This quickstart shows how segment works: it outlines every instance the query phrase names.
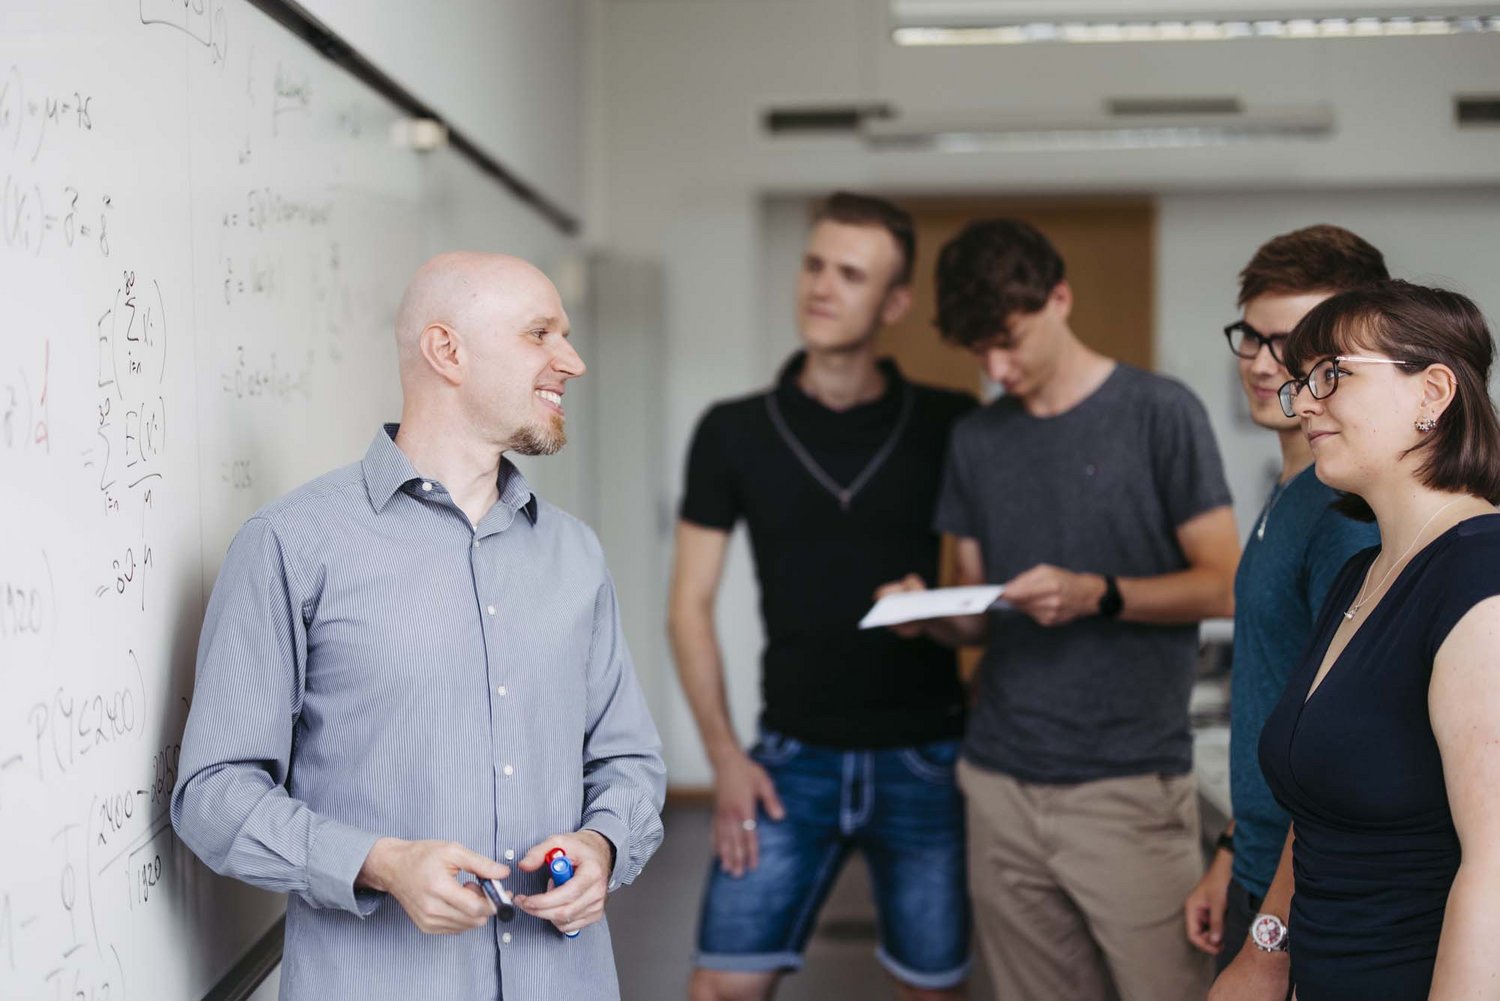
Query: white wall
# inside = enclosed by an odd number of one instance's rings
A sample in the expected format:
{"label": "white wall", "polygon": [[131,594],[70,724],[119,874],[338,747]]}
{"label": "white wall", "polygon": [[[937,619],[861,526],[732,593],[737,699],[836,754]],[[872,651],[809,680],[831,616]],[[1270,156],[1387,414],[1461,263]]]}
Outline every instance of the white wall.
{"label": "white wall", "polygon": [[303,0],[303,7],[372,62],[466,132],[499,161],[576,214],[582,195],[582,99],[584,23],[583,0],[443,0],[437,3],[371,3],[366,0]]}
{"label": "white wall", "polygon": [[[785,219],[764,208],[768,195],[809,195],[844,186],[912,193],[1126,192],[1163,194],[1165,215],[1193,217],[1194,191],[1287,191],[1287,225],[1251,232],[1265,217],[1245,208],[1245,230],[1226,230],[1223,259],[1177,249],[1177,223],[1163,223],[1163,282],[1184,257],[1223,283],[1187,311],[1176,309],[1177,285],[1162,288],[1163,359],[1211,317],[1207,338],[1233,314],[1232,276],[1261,238],[1300,223],[1324,195],[1291,192],[1491,184],[1500,154],[1500,130],[1459,132],[1452,125],[1452,95],[1500,91],[1500,36],[1445,39],[899,50],[885,40],[883,3],[867,0],[591,0],[589,113],[591,237],[608,248],[661,260],[665,275],[663,374],[662,504],[676,503],[687,436],[708,403],[765,384],[787,341],[787,312],[762,261],[767,239],[784,241]],[[908,112],[967,109],[977,112],[1093,112],[1107,96],[1240,96],[1252,106],[1326,104],[1337,114],[1337,133],[1327,141],[1179,150],[1128,150],[1103,153],[950,155],[873,153],[851,138],[769,140],[759,130],[760,114],[770,105],[885,100]],[[719,608],[736,723],[746,736],[756,711],[759,629],[747,551],[737,543]],[[710,779],[692,722],[669,672],[658,675],[671,691],[656,694],[672,782],[691,786]],[[1456,195],[1451,212],[1462,219],[1492,202],[1494,191]],[[1406,198],[1368,195],[1360,205],[1409,204]],[[1199,219],[1195,229],[1217,236],[1217,222]],[[630,636],[637,650],[659,639]],[[1397,240],[1407,231],[1397,220],[1388,227]]]}

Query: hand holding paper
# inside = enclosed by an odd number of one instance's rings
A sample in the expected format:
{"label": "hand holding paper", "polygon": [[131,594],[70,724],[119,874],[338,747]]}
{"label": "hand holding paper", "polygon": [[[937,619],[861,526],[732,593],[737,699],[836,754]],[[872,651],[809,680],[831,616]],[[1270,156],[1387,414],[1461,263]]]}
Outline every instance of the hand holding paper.
{"label": "hand holding paper", "polygon": [[1000,598],[1005,588],[999,585],[965,586],[890,594],[880,598],[859,623],[861,629],[889,626],[926,619],[979,614],[984,612]]}

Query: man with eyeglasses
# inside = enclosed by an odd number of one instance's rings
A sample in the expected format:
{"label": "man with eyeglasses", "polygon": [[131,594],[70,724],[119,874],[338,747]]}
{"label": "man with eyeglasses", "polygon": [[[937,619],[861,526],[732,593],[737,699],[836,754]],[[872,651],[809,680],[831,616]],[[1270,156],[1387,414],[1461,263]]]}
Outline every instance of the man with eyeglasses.
{"label": "man with eyeglasses", "polygon": [[1233,821],[1219,839],[1213,862],[1184,905],[1187,936],[1194,946],[1215,956],[1219,976],[1212,997],[1237,1000],[1285,998],[1289,974],[1286,887],[1272,891],[1272,880],[1288,836],[1289,821],[1267,787],[1255,756],[1260,732],[1310,637],[1328,588],[1350,555],[1379,541],[1377,527],[1354,522],[1330,509],[1337,495],[1315,477],[1310,447],[1295,416],[1295,394],[1304,386],[1320,399],[1333,391],[1338,371],[1332,359],[1320,363],[1304,380],[1293,380],[1280,351],[1292,329],[1313,307],[1334,294],[1388,277],[1381,252],[1356,235],[1334,225],[1316,225],[1279,236],[1263,245],[1240,274],[1239,302],[1243,318],[1224,329],[1255,424],[1278,434],[1282,468],[1247,538],[1235,580],[1235,620],[1231,683],[1231,785]]}

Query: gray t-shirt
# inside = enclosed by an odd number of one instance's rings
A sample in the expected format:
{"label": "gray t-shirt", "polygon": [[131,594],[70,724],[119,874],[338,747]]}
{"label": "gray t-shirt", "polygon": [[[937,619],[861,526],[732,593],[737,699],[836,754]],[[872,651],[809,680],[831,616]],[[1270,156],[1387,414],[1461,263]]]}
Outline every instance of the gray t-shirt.
{"label": "gray t-shirt", "polygon": [[[1052,418],[1033,418],[1015,398],[1004,397],[959,421],[953,432],[935,523],[936,529],[980,541],[988,582],[1002,583],[1042,562],[1073,571],[1144,578],[1187,568],[1175,531],[1188,520],[1231,502],[1219,455],[1204,408],[1191,391],[1176,381],[1119,363],[1101,386],[1075,407]],[[1144,625],[1091,617],[1050,629],[1015,611],[992,612],[989,644],[980,665],[978,701],[970,720],[964,755],[975,764],[1033,783],[1072,783],[1149,773],[1184,774],[1192,768],[1188,703],[1198,647],[1198,626]]]}

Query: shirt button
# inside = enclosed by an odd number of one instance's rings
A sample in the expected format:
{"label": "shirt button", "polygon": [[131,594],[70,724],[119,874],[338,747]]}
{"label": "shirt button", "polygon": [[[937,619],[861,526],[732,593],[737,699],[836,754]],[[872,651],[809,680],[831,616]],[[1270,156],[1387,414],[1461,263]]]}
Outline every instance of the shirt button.
{"label": "shirt button", "polygon": [[502,934],[502,943],[506,944],[510,944],[512,940],[512,935],[508,932]]}
{"label": "shirt button", "polygon": [[422,490],[425,492],[430,492],[433,488],[431,483],[424,481],[421,485]]}
{"label": "shirt button", "polygon": [[507,849],[504,853],[504,858],[508,861],[514,860],[515,856],[515,851],[511,849]]}
{"label": "shirt button", "polygon": [[493,617],[496,613],[496,607],[490,604],[487,608],[487,613]]}
{"label": "shirt button", "polygon": [[506,686],[501,685],[496,687],[496,694],[500,697],[504,697],[508,694],[508,690]]}
{"label": "shirt button", "polygon": [[480,548],[480,542],[477,538],[473,542],[473,548],[476,549]]}
{"label": "shirt button", "polygon": [[506,764],[502,770],[504,775],[508,777],[514,775],[514,769],[512,765]]}

